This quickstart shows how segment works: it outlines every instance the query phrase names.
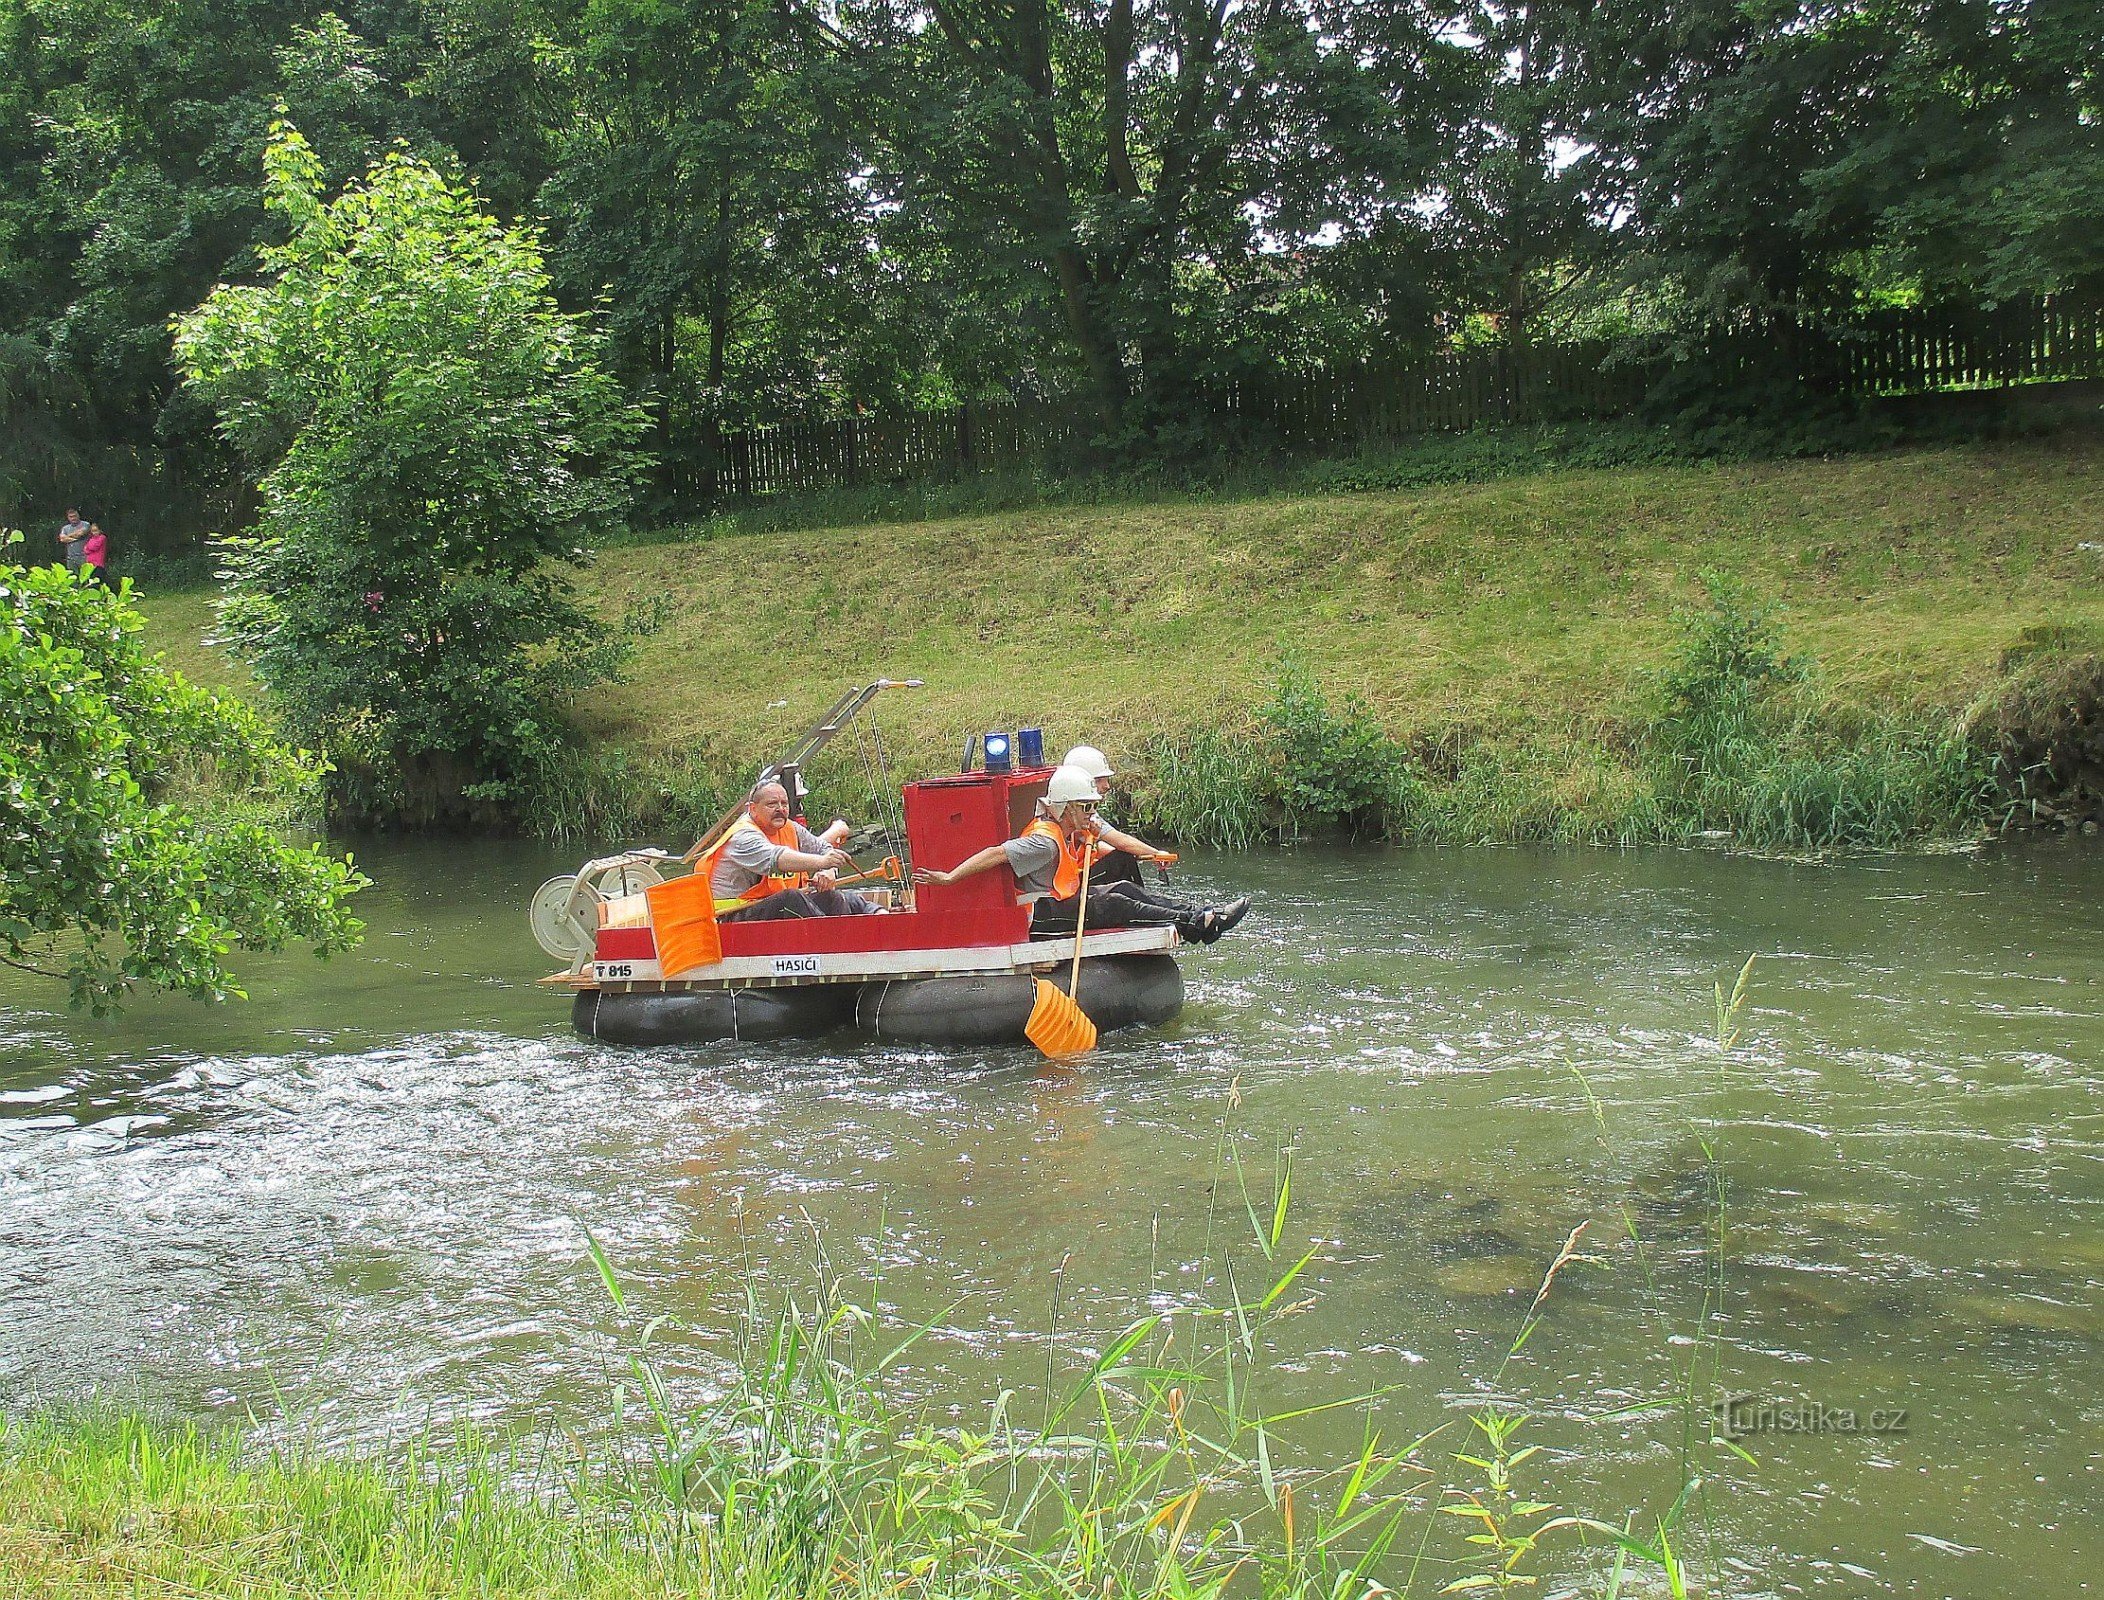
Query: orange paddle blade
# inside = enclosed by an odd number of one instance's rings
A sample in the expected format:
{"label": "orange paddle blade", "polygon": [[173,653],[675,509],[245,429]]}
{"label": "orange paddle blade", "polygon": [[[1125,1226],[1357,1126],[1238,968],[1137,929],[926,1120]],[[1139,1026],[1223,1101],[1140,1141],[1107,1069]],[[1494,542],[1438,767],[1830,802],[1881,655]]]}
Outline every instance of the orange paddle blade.
{"label": "orange paddle blade", "polygon": [[701,871],[647,887],[645,892],[662,975],[669,978],[721,960],[721,945],[709,872]]}
{"label": "orange paddle blade", "polygon": [[1047,980],[1039,979],[1036,986],[1036,999],[1025,1029],[1026,1038],[1047,1056],[1056,1059],[1085,1053],[1095,1048],[1098,1042],[1098,1029],[1070,995]]}

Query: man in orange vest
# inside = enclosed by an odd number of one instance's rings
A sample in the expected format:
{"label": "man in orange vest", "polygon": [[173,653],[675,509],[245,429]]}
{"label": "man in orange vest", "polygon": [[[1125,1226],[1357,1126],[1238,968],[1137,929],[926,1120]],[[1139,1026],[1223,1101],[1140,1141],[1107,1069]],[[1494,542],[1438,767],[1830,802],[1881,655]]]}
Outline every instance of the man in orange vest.
{"label": "man in orange vest", "polygon": [[[915,867],[915,882],[946,885],[1005,864],[1016,878],[1019,900],[1033,905],[1030,933],[1034,938],[1074,933],[1078,921],[1084,853],[1096,844],[1095,811],[1100,799],[1094,779],[1079,767],[1063,765],[1053,773],[1038,813],[1017,837],[985,848],[948,871]],[[1201,906],[1133,883],[1118,882],[1099,887],[1091,881],[1085,922],[1088,928],[1174,925],[1187,942],[1212,943],[1239,922],[1249,909],[1246,898],[1226,907]]]}
{"label": "man in orange vest", "polygon": [[[1178,859],[1176,855],[1114,828],[1099,812],[1091,824],[1096,843],[1091,873],[1091,885],[1122,882],[1145,886],[1139,869],[1141,860],[1152,860],[1165,870]],[[1061,764],[1078,768],[1093,779],[1098,796],[1107,799],[1115,773],[1102,751],[1094,746],[1078,745],[1068,751]]]}
{"label": "man in orange vest", "polygon": [[788,793],[780,782],[767,778],[753,788],[743,815],[697,862],[696,872],[708,872],[719,922],[871,914],[881,909],[866,897],[836,887],[838,871],[853,864],[845,852],[792,819]]}

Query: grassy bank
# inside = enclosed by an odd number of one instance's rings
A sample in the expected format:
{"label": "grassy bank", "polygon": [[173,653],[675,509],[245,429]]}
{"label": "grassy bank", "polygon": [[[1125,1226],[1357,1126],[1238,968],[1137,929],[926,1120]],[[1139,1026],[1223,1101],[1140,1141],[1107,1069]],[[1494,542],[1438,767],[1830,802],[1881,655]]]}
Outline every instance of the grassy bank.
{"label": "grassy bank", "polygon": [[[925,677],[929,688],[880,708],[896,776],[949,768],[969,730],[1041,723],[1054,744],[1090,737],[1135,773],[1142,817],[1191,835],[1291,826],[1275,773],[1289,744],[1276,731],[1281,659],[1290,657],[1344,724],[1366,724],[1406,753],[1415,801],[1380,807],[1379,828],[1409,838],[1643,839],[1745,827],[1744,785],[1785,786],[1766,808],[1788,816],[1820,788],[1950,789],[1931,773],[1981,707],[2010,692],[2010,666],[2052,640],[2062,654],[2098,653],[2104,622],[2104,435],[2075,431],[2044,439],[1809,460],[1566,470],[1412,489],[1033,510],[946,520],[706,537],[607,550],[587,586],[608,615],[645,591],[669,596],[671,620],[641,646],[632,676],[580,709],[594,751],[569,792],[551,795],[543,823],[594,833],[687,827],[845,685],[878,674]],[[1734,762],[1694,763],[1661,732],[1663,679],[1690,646],[1686,614],[1711,610],[1703,573],[1734,579],[1747,607],[1773,606],[1773,647],[1794,669],[1765,683]],[[1964,831],[1990,815],[1984,800],[1930,798],[1889,810],[1887,835]],[[178,659],[210,678],[199,597],[148,604]],[[1273,774],[1254,814],[1216,826],[1255,765]],[[830,773],[837,791],[860,804],[861,752],[845,751]],[[1789,750],[1794,779],[1744,759],[1761,742]],[[1818,830],[1785,823],[1771,843],[1815,843]]]}

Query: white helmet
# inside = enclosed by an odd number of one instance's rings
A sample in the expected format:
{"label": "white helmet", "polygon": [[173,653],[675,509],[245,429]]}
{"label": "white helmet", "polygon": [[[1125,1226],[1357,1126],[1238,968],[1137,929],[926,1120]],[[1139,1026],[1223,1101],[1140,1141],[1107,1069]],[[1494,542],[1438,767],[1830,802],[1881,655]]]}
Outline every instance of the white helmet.
{"label": "white helmet", "polygon": [[1103,753],[1094,746],[1082,745],[1069,750],[1063,760],[1063,765],[1078,768],[1093,780],[1111,778],[1114,772]]}
{"label": "white helmet", "polygon": [[1096,802],[1099,798],[1094,779],[1085,769],[1073,764],[1064,764],[1055,770],[1049,782],[1043,801],[1047,806],[1059,806],[1072,802]]}

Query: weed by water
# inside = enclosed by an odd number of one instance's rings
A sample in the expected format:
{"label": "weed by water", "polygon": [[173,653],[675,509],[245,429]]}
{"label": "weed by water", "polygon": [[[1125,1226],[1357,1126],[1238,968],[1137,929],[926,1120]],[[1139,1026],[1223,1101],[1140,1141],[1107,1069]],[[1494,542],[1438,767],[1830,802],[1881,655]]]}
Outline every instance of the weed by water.
{"label": "weed by water", "polygon": [[652,831],[679,838],[698,835],[744,790],[740,764],[722,756],[706,743],[643,753],[618,747],[594,750],[571,746],[543,765],[521,800],[521,824],[528,833],[554,840],[608,840],[637,837]]}
{"label": "weed by water", "polygon": [[[690,1595],[849,1600],[1184,1600],[1244,1593],[1256,1600],[1346,1600],[1529,1587],[1553,1539],[1603,1540],[1614,1552],[1607,1593],[1618,1594],[1630,1561],[1653,1563],[1682,1594],[1686,1569],[1674,1533],[1698,1486],[1690,1478],[1651,1533],[1564,1513],[1531,1486],[1550,1459],[1523,1438],[1528,1414],[1497,1395],[1505,1372],[1541,1326],[1553,1284],[1581,1255],[1582,1223],[1548,1267],[1481,1405],[1421,1433],[1392,1433],[1382,1414],[1399,1385],[1311,1403],[1276,1401],[1285,1323],[1304,1307],[1302,1280],[1322,1248],[1293,1238],[1294,1166],[1283,1151],[1267,1184],[1250,1180],[1223,1121],[1206,1231],[1208,1299],[1145,1315],[1097,1342],[1084,1367],[1027,1402],[1005,1389],[973,1420],[901,1397],[897,1369],[936,1324],[901,1325],[880,1315],[881,1282],[857,1293],[821,1257],[810,1289],[769,1304],[751,1276],[730,1318],[730,1360],[694,1386],[672,1374],[692,1358],[677,1324],[642,1312],[595,1240],[589,1254],[622,1325],[611,1446],[540,1449],[470,1437],[447,1449],[420,1446],[389,1466],[274,1454],[257,1461],[226,1438],[113,1412],[13,1420],[0,1429],[0,1492],[12,1509],[0,1533],[0,1564],[41,1596],[88,1596],[114,1583],[192,1593],[333,1593],[355,1600],[403,1594]],[[1342,1411],[1363,1416],[1359,1445],[1338,1459],[1314,1460],[1295,1440],[1303,1420]],[[1058,1328],[1047,1349],[1089,1348],[1086,1330]],[[1430,1448],[1463,1425],[1475,1441]],[[1461,1523],[1458,1549],[1437,1537]]]}
{"label": "weed by water", "polygon": [[1250,732],[1203,729],[1178,737],[1155,735],[1144,741],[1135,763],[1147,776],[1132,794],[1136,827],[1150,836],[1201,842],[1229,849],[1247,848],[1268,833],[1264,810],[1265,763],[1259,746]]}
{"label": "weed by water", "polygon": [[[716,1400],[682,1410],[655,1353],[668,1324],[653,1318],[632,1335],[618,1405],[641,1407],[648,1442],[628,1466],[631,1483],[661,1504],[702,1514],[718,1568],[735,1563],[744,1588],[777,1593],[1145,1597],[1217,1593],[1237,1577],[1263,1596],[1362,1596],[1385,1566],[1424,1477],[1421,1437],[1390,1447],[1370,1417],[1357,1455],[1326,1467],[1298,1459],[1291,1425],[1318,1414],[1372,1406],[1378,1392],[1267,1410],[1276,1327],[1294,1312],[1293,1289],[1318,1252],[1286,1247],[1291,1165],[1283,1165],[1266,1203],[1251,1202],[1248,1256],[1217,1262],[1227,1299],[1143,1316],[1105,1340],[1076,1380],[1048,1385],[1035,1418],[1005,1391],[977,1424],[960,1427],[895,1398],[888,1375],[933,1324],[888,1329],[865,1299],[825,1273],[808,1298],[767,1308],[750,1291],[737,1315],[736,1358]],[[610,1261],[592,1249],[606,1290],[625,1316],[629,1300]]]}
{"label": "weed by water", "polygon": [[1260,714],[1274,760],[1271,792],[1288,833],[1328,829],[1402,836],[1409,833],[1422,789],[1406,749],[1388,736],[1364,700],[1349,692],[1334,708],[1303,661],[1289,654],[1277,664],[1272,696]]}
{"label": "weed by water", "polygon": [[1731,578],[1707,574],[1708,608],[1679,616],[1680,637],[1672,660],[1658,680],[1659,708],[1647,731],[1666,825],[1685,833],[1725,833],[1741,845],[1759,849],[1883,848],[1921,835],[1960,833],[1981,824],[1993,793],[1993,776],[1986,761],[1955,720],[1922,713],[1869,710],[1837,711],[1817,694],[1811,664],[1784,654],[1777,612]]}
{"label": "weed by water", "polygon": [[1425,791],[1408,749],[1388,735],[1365,701],[1352,693],[1333,703],[1305,662],[1289,652],[1274,664],[1272,693],[1242,728],[1198,731],[1180,738],[1156,737],[1144,743],[1139,764],[1146,774],[1133,795],[1137,826],[1171,837],[1235,849],[1265,838],[1294,838],[1325,831],[1396,838],[1411,834]]}
{"label": "weed by water", "polygon": [[1816,662],[1784,650],[1779,611],[1730,578],[1711,574],[1706,607],[1680,614],[1678,644],[1650,687],[1652,707],[1631,729],[1573,727],[1559,738],[1544,731],[1463,730],[1415,745],[1391,735],[1357,695],[1331,700],[1306,664],[1289,654],[1274,669],[1272,693],[1238,728],[1149,739],[1135,762],[1138,823],[1167,836],[1233,848],[1260,840],[1334,831],[1411,842],[1633,844],[1725,837],[1740,848],[1799,851],[1889,848],[1917,838],[1964,834],[1988,824],[1997,796],[1996,759],[1960,720],[1933,712],[1841,706],[1823,691]]}

